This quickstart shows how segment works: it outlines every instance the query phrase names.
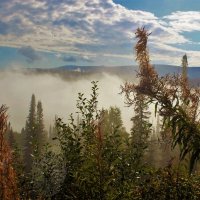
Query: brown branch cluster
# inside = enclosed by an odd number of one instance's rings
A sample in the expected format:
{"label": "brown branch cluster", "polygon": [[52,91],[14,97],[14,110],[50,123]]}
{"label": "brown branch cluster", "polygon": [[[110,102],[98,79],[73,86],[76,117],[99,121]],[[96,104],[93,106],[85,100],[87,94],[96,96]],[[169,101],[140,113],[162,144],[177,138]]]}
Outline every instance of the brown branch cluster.
{"label": "brown branch cluster", "polygon": [[181,158],[184,158],[186,154],[190,152],[192,156],[190,162],[192,168],[194,164],[199,158],[200,154],[200,131],[199,127],[200,123],[198,115],[199,115],[199,102],[200,92],[199,88],[192,88],[189,84],[185,75],[167,75],[163,77],[159,77],[153,66],[150,63],[149,54],[147,46],[147,41],[150,34],[143,28],[138,28],[136,32],[136,39],[138,40],[135,48],[136,52],[136,59],[139,64],[139,71],[137,75],[139,79],[139,84],[127,83],[122,87],[122,93],[124,93],[126,98],[126,103],[129,105],[133,105],[136,99],[136,94],[145,95],[148,100],[148,103],[156,103],[156,109],[159,104],[159,114],[167,121],[166,125],[171,127],[172,131],[174,147],[178,143],[181,147]]}
{"label": "brown branch cluster", "polygon": [[17,200],[19,199],[16,181],[16,177],[15,172],[12,166],[12,156],[11,151],[6,141],[5,142],[5,137],[4,135],[6,131],[7,127],[7,115],[6,113],[7,109],[4,105],[0,107],[0,199],[5,200]]}

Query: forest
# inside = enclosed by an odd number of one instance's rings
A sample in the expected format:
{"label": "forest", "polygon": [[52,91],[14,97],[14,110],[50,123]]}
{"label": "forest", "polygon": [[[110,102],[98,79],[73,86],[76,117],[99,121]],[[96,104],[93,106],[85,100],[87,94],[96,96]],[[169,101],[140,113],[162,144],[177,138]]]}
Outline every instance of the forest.
{"label": "forest", "polygon": [[[85,97],[84,93],[78,93],[76,104],[76,116],[71,114],[67,122],[58,116],[53,126],[46,130],[44,120],[43,106],[41,101],[36,102],[36,96],[32,94],[26,123],[20,133],[15,132],[9,122],[7,105],[0,106],[0,199],[5,200],[81,200],[163,200],[200,200],[200,126],[199,115],[200,91],[199,87],[191,84],[187,76],[188,63],[186,54],[182,56],[182,73],[163,76],[159,76],[151,63],[147,44],[150,33],[144,28],[138,28],[135,34],[137,42],[135,47],[136,59],[138,65],[137,82],[127,82],[121,86],[120,94],[125,97],[125,104],[135,112],[131,119],[132,125],[131,132],[127,132],[122,120],[121,111],[118,107],[112,106],[108,109],[102,109],[98,107],[99,102],[98,98],[99,94],[98,81],[92,81],[90,97]],[[149,117],[153,114],[156,119],[156,124],[152,124]],[[152,113],[149,108],[153,104],[156,113]]]}

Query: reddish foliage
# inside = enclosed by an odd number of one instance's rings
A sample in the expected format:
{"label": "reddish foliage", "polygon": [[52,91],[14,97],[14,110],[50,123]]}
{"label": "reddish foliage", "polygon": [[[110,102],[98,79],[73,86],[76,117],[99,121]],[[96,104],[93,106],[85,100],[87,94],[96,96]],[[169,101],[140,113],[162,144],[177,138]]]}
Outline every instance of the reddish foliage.
{"label": "reddish foliage", "polygon": [[12,166],[12,156],[11,151],[6,141],[5,140],[4,134],[5,134],[7,127],[7,115],[6,113],[7,109],[4,105],[0,107],[0,199],[5,200],[17,200],[19,199],[16,181],[16,177],[15,172]]}

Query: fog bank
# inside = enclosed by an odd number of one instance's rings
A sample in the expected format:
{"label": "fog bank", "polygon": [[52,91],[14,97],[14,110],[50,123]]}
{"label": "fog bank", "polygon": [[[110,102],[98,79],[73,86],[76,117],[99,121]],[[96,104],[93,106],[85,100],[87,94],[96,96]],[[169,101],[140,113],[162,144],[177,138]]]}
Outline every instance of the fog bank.
{"label": "fog bank", "polygon": [[99,92],[99,108],[103,108],[107,109],[111,106],[116,106],[120,108],[122,112],[122,116],[124,124],[128,131],[131,126],[130,119],[133,114],[133,108],[127,108],[124,103],[124,96],[119,94],[120,90],[120,86],[124,83],[119,77],[106,74],[98,78],[93,76],[91,78],[78,80],[74,81],[63,80],[58,76],[54,76],[50,74],[32,74],[27,72],[25,73],[19,70],[9,70],[5,71],[0,71],[0,90],[2,91],[0,99],[0,104],[6,104],[9,108],[8,112],[10,121],[14,130],[21,131],[21,128],[24,127],[26,119],[28,115],[31,97],[32,94],[34,93],[36,97],[36,101],[41,100],[43,107],[45,124],[47,131],[51,123],[52,125],[56,115],[57,116],[62,118],[66,121],[69,117],[70,113],[76,113],[76,103],[78,92],[84,93],[88,98],[91,92],[91,80],[98,80]]}

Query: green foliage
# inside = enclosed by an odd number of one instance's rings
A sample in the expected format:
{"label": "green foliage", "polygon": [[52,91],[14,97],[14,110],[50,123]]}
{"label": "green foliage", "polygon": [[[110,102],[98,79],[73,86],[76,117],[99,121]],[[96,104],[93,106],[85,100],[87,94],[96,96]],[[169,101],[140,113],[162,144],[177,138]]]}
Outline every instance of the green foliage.
{"label": "green foliage", "polygon": [[24,155],[24,159],[27,172],[31,170],[32,164],[32,157],[34,149],[34,146],[33,141],[36,134],[36,104],[35,95],[33,94],[31,98],[30,108],[29,110],[29,114],[27,118],[25,129],[25,140]]}
{"label": "green foliage", "polygon": [[40,152],[44,144],[46,139],[44,122],[43,115],[43,110],[41,101],[38,101],[37,107],[36,120],[36,134],[35,139],[37,142],[38,147],[38,151]]}
{"label": "green foliage", "polygon": [[181,174],[178,172],[169,168],[163,168],[165,169],[160,169],[156,171],[152,170],[147,171],[144,173],[139,177],[138,177],[140,180],[140,184],[137,184],[134,188],[134,195],[133,199],[144,200],[158,200],[162,199],[177,200],[181,199],[182,200],[195,200],[200,199],[200,181],[199,177],[195,176],[188,176]]}
{"label": "green foliage", "polygon": [[79,117],[79,121],[76,123],[72,115],[71,116],[68,124],[63,123],[61,119],[57,119],[57,125],[58,137],[65,166],[65,179],[61,187],[61,191],[57,194],[56,198],[62,197],[68,199],[122,199],[128,197],[130,193],[132,178],[134,178],[136,174],[136,159],[130,150],[130,139],[123,126],[121,118],[121,113],[119,109],[115,107],[112,107],[108,110],[98,110],[98,101],[97,99],[98,95],[97,91],[98,91],[97,83],[93,81],[92,92],[90,99],[85,98],[83,94],[79,93],[77,104],[77,106]]}
{"label": "green foliage", "polygon": [[39,152],[40,152],[45,140],[45,134],[43,117],[43,113],[42,104],[40,100],[37,105],[37,110],[36,107],[36,101],[34,93],[31,98],[31,100],[29,112],[26,123],[24,133],[23,133],[25,138],[24,151],[24,159],[27,173],[28,171],[29,173],[32,167],[33,157],[39,154]]}
{"label": "green foliage", "polygon": [[33,165],[31,173],[33,186],[33,189],[38,196],[38,198],[47,199],[49,199],[53,197],[55,193],[56,193],[60,190],[60,186],[64,180],[64,174],[65,174],[62,157],[60,155],[53,152],[51,147],[47,143],[43,148],[40,155],[33,160]]}
{"label": "green foliage", "polygon": [[[78,119],[76,121],[71,113],[68,123],[64,123],[62,119],[56,118],[56,131],[57,135],[53,138],[58,146],[51,146],[47,144],[39,151],[31,139],[31,147],[36,148],[32,158],[32,164],[30,172],[25,172],[21,157],[20,149],[16,148],[13,153],[14,157],[14,166],[16,170],[18,178],[17,182],[19,189],[20,199],[48,199],[63,200],[67,199],[72,200],[91,200],[95,199],[100,200],[130,200],[134,199],[138,200],[177,199],[199,199],[200,191],[200,181],[199,176],[195,175],[189,176],[180,173],[171,167],[171,163],[165,168],[156,170],[148,166],[144,161],[146,149],[149,143],[148,138],[151,131],[151,127],[148,121],[149,114],[146,110],[146,100],[140,95],[135,103],[135,115],[132,119],[133,123],[133,127],[130,136],[123,126],[120,109],[116,107],[111,107],[107,110],[98,110],[98,89],[97,82],[92,82],[92,88],[91,95],[86,98],[84,94],[78,93],[77,110]],[[150,160],[155,157],[155,153],[152,148]],[[27,128],[30,123],[27,122]]]}
{"label": "green foliage", "polygon": [[173,146],[180,145],[180,159],[182,160],[186,158],[186,156],[190,156],[189,169],[190,167],[189,173],[192,173],[195,165],[199,159],[200,155],[200,144],[199,113],[199,103],[200,89],[192,87],[189,84],[186,76],[187,58],[185,55],[183,58],[183,64],[184,68],[182,76],[176,75],[172,76],[168,75],[164,77],[159,77],[153,66],[150,64],[149,53],[147,47],[147,42],[149,34],[145,28],[138,28],[136,32],[136,37],[138,40],[135,48],[136,52],[136,59],[139,63],[139,71],[138,76],[140,79],[139,84],[132,84],[126,83],[124,87],[122,88],[126,95],[127,100],[131,103],[135,101],[135,94],[145,95],[146,98],[148,98],[148,104],[156,103],[156,111],[159,104],[159,114],[164,117],[164,123],[163,123],[166,128],[170,128],[172,132]]}
{"label": "green foliage", "polygon": [[140,164],[144,155],[146,148],[147,150],[148,144],[148,140],[149,136],[151,133],[151,124],[149,123],[149,119],[150,113],[148,110],[147,101],[146,97],[144,95],[136,94],[134,105],[135,116],[130,120],[133,122],[133,126],[131,130],[131,144],[133,149],[131,150],[133,151],[135,156],[138,163],[136,164],[138,165]]}
{"label": "green foliage", "polygon": [[[90,99],[86,99],[83,94],[79,93],[77,103],[78,113],[81,119],[79,123],[80,124],[76,124],[74,119],[72,115],[71,115],[69,120],[69,124],[64,124],[60,118],[57,119],[57,126],[58,138],[60,145],[61,151],[65,165],[65,170],[66,172],[64,182],[62,186],[62,190],[60,195],[64,196],[68,199],[78,198],[82,199],[84,198],[89,199],[89,197],[100,196],[95,193],[101,193],[101,188],[98,189],[98,191],[93,191],[94,187],[91,186],[95,183],[100,184],[100,176],[101,171],[100,166],[97,166],[97,158],[99,162],[100,158],[96,151],[98,150],[100,151],[100,143],[98,143],[96,139],[97,137],[96,132],[98,124],[98,120],[100,119],[100,113],[97,109],[97,90],[98,90],[96,82],[93,82],[92,93]],[[76,194],[73,192],[76,191]]]}
{"label": "green foliage", "polygon": [[[135,115],[131,120],[133,124],[130,135],[126,131],[122,122],[120,109],[116,107],[111,107],[107,110],[100,110],[98,107],[98,84],[93,80],[91,94],[88,98],[82,93],[78,93],[77,108],[77,121],[72,113],[67,124],[61,118],[57,118],[55,127],[53,131],[54,146],[46,145],[42,148],[44,132],[43,111],[41,102],[38,102],[36,113],[36,106],[35,95],[32,96],[29,113],[27,120],[25,130],[22,131],[26,136],[26,152],[25,154],[26,174],[21,159],[21,155],[18,148],[13,149],[14,163],[18,177],[18,185],[21,199],[86,200],[158,200],[163,199],[180,200],[195,200],[200,199],[200,179],[198,174],[187,175],[184,170],[184,165],[179,163],[178,166],[173,165],[170,148],[166,151],[160,152],[160,146],[163,151],[165,143],[168,144],[168,138],[164,139],[161,144],[157,142],[159,136],[152,135],[150,142],[149,137],[152,132],[151,124],[149,122],[148,104],[155,103],[155,114],[159,113],[164,119],[162,131],[157,125],[157,135],[159,131],[163,135],[170,135],[170,143],[173,147],[180,146],[180,159],[189,158],[190,162],[190,173],[194,169],[195,163],[199,158],[200,151],[199,148],[200,139],[199,135],[200,131],[197,119],[198,95],[194,89],[190,89],[188,85],[186,75],[187,57],[183,57],[183,64],[185,67],[180,85],[177,78],[168,76],[159,78],[156,72],[149,62],[149,55],[146,46],[149,33],[144,29],[138,29],[136,35],[138,42],[136,46],[137,60],[139,61],[140,73],[138,74],[140,81],[138,85],[132,85],[127,83],[122,89],[126,95],[127,103],[134,106]],[[159,169],[154,156],[162,156],[159,167],[167,166]],[[12,144],[13,138],[9,137]]]}

